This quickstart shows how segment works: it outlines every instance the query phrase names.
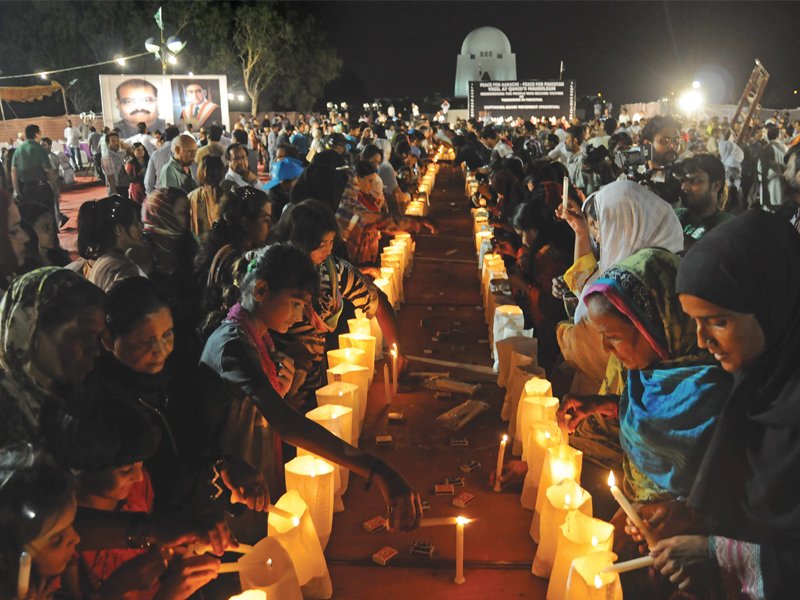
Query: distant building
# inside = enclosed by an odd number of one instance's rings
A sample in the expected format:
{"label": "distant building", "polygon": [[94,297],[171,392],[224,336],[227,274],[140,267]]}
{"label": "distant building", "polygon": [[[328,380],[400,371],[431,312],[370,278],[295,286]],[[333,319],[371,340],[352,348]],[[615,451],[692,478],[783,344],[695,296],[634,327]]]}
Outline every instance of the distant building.
{"label": "distant building", "polygon": [[460,54],[457,58],[457,64],[455,84],[455,97],[467,97],[469,81],[511,81],[516,80],[516,56],[511,51],[511,45],[506,35],[499,29],[487,26],[476,29],[469,33],[464,40]]}

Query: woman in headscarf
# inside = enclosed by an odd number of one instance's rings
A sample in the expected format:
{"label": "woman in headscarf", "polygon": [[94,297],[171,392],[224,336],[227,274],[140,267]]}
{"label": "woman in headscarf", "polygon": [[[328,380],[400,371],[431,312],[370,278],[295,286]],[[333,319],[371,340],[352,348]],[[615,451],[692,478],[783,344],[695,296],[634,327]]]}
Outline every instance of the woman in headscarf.
{"label": "woman in headscarf", "polygon": [[[688,500],[708,519],[710,535],[683,535],[661,540],[653,550],[656,568],[683,588],[703,576],[699,570],[712,564],[721,573],[728,597],[777,599],[794,598],[800,585],[800,502],[797,483],[800,466],[800,342],[800,238],[790,225],[762,211],[749,211],[710,232],[689,251],[678,272],[677,288],[684,311],[695,320],[698,345],[711,351],[725,370],[735,374],[734,386],[712,438]],[[698,533],[698,529],[683,529],[687,533]]]}
{"label": "woman in headscarf", "polygon": [[42,427],[48,418],[65,410],[76,411],[81,408],[71,401],[93,367],[100,348],[98,340],[104,329],[104,292],[70,270],[47,267],[30,272],[16,279],[0,305],[0,415],[0,438],[4,443],[23,442],[39,442],[46,435]]}
{"label": "woman in headscarf", "polygon": [[673,500],[688,494],[718,414],[730,388],[730,377],[720,368],[709,354],[698,349],[691,321],[681,310],[675,288],[679,258],[670,252],[651,248],[640,251],[609,269],[586,290],[588,318],[599,334],[603,347],[619,361],[627,372],[621,396],[602,395],[585,397],[566,396],[560,410],[560,415],[573,415],[568,426],[572,431],[591,415],[599,414],[619,420],[619,441],[622,450],[626,492],[631,499],[638,502]]}
{"label": "woman in headscarf", "polygon": [[24,229],[19,211],[16,204],[8,193],[0,188],[0,299],[7,288],[8,284],[24,263],[26,254],[26,246],[30,239]]}
{"label": "woman in headscarf", "polygon": [[[586,289],[602,272],[644,247],[659,247],[677,253],[683,250],[683,232],[679,221],[670,205],[644,187],[630,181],[617,181],[607,186],[589,198],[583,206],[592,210],[597,225],[593,234],[590,230],[590,222],[574,201],[570,198],[570,208],[565,215],[560,205],[556,215],[568,221],[575,232],[575,263],[563,276],[570,289],[580,298],[574,317],[574,324],[562,323],[556,331],[564,360],[578,372],[571,391],[577,393],[595,393],[599,390],[617,394],[622,389],[618,366],[608,371],[609,354],[602,349],[599,338],[586,321],[586,306],[582,299]],[[594,257],[593,242],[599,250],[599,259]]]}

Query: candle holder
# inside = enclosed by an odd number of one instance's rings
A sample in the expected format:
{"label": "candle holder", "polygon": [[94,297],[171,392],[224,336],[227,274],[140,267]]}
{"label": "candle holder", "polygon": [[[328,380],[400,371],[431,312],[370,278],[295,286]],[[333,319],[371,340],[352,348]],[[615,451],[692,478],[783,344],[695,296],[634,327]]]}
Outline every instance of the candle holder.
{"label": "candle holder", "polygon": [[333,468],[327,461],[307,455],[296,457],[285,465],[286,490],[297,490],[300,495],[309,508],[309,513],[314,524],[321,546],[325,548],[330,537],[332,526],[334,495],[334,487]]}
{"label": "candle holder", "polygon": [[600,551],[591,553],[573,560],[568,576],[566,586],[565,600],[622,600],[623,596],[621,582],[617,573],[603,571],[618,558],[613,552]]}
{"label": "candle holder", "polygon": [[613,543],[614,526],[609,523],[590,517],[579,511],[575,510],[568,513],[563,524],[559,527],[556,551],[546,598],[550,600],[565,600],[567,580],[573,560],[594,552],[603,551],[611,551]]}
{"label": "candle holder", "polygon": [[[305,416],[323,427],[347,443],[351,443],[353,432],[353,410],[349,407],[333,404],[327,404],[311,410]],[[334,512],[342,512],[344,508],[342,497],[347,490],[349,483],[349,470],[334,463],[327,462],[334,468]],[[297,447],[297,456],[308,455],[322,459],[315,454],[301,447]]]}
{"label": "candle holder", "polygon": [[270,517],[268,521],[268,537],[277,539],[292,559],[299,584],[304,598],[330,598],[332,594],[332,586],[329,573],[323,551],[307,505],[297,490],[289,490],[276,502],[281,508],[299,516],[299,524],[295,524],[286,519]]}
{"label": "candle holder", "polygon": [[[516,426],[514,430],[514,439],[513,454],[522,455],[524,461],[526,454],[527,435],[531,422],[536,421],[556,421],[556,414],[560,404],[558,399],[551,396],[528,396],[523,388],[522,396],[519,401],[516,413]],[[546,380],[535,377],[526,382],[526,386],[533,382],[543,382],[549,384]]]}
{"label": "candle holder", "polygon": [[539,544],[540,523],[541,513],[543,508],[547,490],[552,485],[567,479],[580,483],[583,452],[568,446],[564,447],[563,442],[557,447],[552,447],[547,449],[537,492],[537,497],[530,532],[532,539]]}
{"label": "candle holder", "polygon": [[369,358],[364,350],[358,348],[348,347],[331,350],[327,351],[328,364],[329,368],[334,368],[343,363],[360,366],[369,369]]}
{"label": "candle holder", "polygon": [[[524,336],[515,336],[497,342],[496,345],[499,363],[497,385],[502,388],[506,388],[510,368],[511,351],[528,356],[532,358],[536,357],[538,352],[538,342],[536,338]],[[552,395],[551,391],[545,395]],[[508,420],[507,416],[504,420]]]}
{"label": "candle holder", "polygon": [[386,295],[390,305],[393,307],[397,306],[398,301],[391,282],[389,279],[381,278],[374,279],[373,284],[378,288]]}
{"label": "candle holder", "polygon": [[[277,539],[266,537],[256,544],[253,549],[238,560],[233,571],[238,571],[243,594],[233,598],[239,598],[243,596],[247,600],[252,600],[265,597],[257,593],[265,594],[269,597],[291,600],[302,600],[303,596],[292,559]],[[221,568],[219,572],[231,572],[227,569]],[[223,563],[220,567],[224,567],[231,563]]]}
{"label": "candle holder", "polygon": [[[497,354],[495,344],[499,341],[508,338],[518,336],[524,336],[524,316],[521,308],[515,304],[507,304],[509,305],[500,306],[495,309],[493,328],[492,356],[497,361]],[[532,336],[529,333],[528,337]]]}
{"label": "candle holder", "polygon": [[357,447],[359,442],[358,429],[358,423],[360,416],[360,402],[357,394],[359,390],[358,385],[340,381],[331,383],[316,390],[317,406],[332,405],[344,406],[351,409],[351,423],[350,427],[351,433],[350,439],[345,440],[352,445]]}
{"label": "candle holder", "polygon": [[522,458],[528,463],[528,470],[523,485],[520,501],[523,507],[530,510],[535,510],[538,487],[541,476],[543,465],[548,449],[559,447],[561,442],[561,431],[556,421],[534,421],[529,425],[528,436],[528,448],[527,457]]}
{"label": "candle holder", "polygon": [[546,578],[550,577],[555,557],[559,527],[564,523],[569,512],[578,510],[591,518],[592,514],[592,500],[591,495],[574,481],[570,480],[565,480],[560,483],[552,486],[546,491],[546,501],[543,508],[541,521],[542,525],[541,535],[532,567],[532,573],[539,577]]}
{"label": "candle holder", "polygon": [[367,335],[371,335],[371,327],[370,320],[364,317],[360,317],[353,319],[348,319],[348,327],[351,334]]}
{"label": "candle holder", "polygon": [[[344,363],[327,370],[326,372],[328,384],[339,382],[349,383],[358,387],[353,393],[358,403],[358,413],[354,408],[354,422],[355,434],[358,440],[362,428],[367,406],[369,385],[369,369],[360,365],[355,365]],[[358,420],[355,419],[355,414],[358,414]],[[335,403],[343,404],[340,401]]]}
{"label": "candle holder", "polygon": [[369,369],[370,377],[370,385],[374,377],[375,360],[376,350],[376,338],[371,335],[349,333],[339,335],[339,344],[340,348],[356,348],[365,352],[365,366]]}

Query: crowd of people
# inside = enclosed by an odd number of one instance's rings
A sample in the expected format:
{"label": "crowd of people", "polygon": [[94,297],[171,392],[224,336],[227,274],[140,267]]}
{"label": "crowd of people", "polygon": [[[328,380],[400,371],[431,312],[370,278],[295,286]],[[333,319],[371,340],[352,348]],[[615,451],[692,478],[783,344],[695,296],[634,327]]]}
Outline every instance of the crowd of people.
{"label": "crowd of people", "polygon": [[[391,528],[413,529],[421,517],[420,497],[403,476],[380,459],[349,445],[302,415],[316,405],[314,391],[323,384],[325,352],[354,312],[377,318],[388,345],[402,337],[387,297],[373,283],[386,233],[437,231],[434,220],[404,215],[430,157],[441,144],[454,149],[456,164],[475,173],[480,183],[472,202],[490,210],[496,251],[505,256],[511,292],[538,340],[539,363],[551,375],[566,365],[574,375],[559,412],[570,428],[570,442],[591,460],[625,472],[624,489],[661,540],[652,550],[662,580],[632,583],[668,595],[676,586],[727,590],[728,597],[785,598],[797,579],[797,500],[791,478],[798,468],[796,374],[800,183],[795,165],[800,132],[781,118],[752,128],[752,139],[740,144],[726,122],[693,123],[660,116],[632,123],[625,115],[588,121],[430,121],[416,112],[410,121],[380,113],[311,115],[258,121],[241,115],[230,134],[218,123],[196,132],[167,124],[162,133],[140,124],[137,135],[123,140],[118,131],[90,131],[89,144],[109,195],[80,206],[76,255],[60,247],[57,174],[37,124],[26,127],[23,143],[5,153],[6,191],[0,191],[0,441],[0,598],[14,597],[21,552],[34,559],[29,596],[187,598],[217,576],[222,551],[260,538],[267,505],[284,491],[283,466],[299,445],[376,483],[386,500]],[[637,555],[641,532],[617,518],[619,555]],[[525,475],[525,463],[508,463],[502,479],[507,484]],[[196,556],[185,551],[194,540],[210,544],[214,553]],[[221,517],[233,502],[242,507],[232,519]],[[67,147],[79,149],[80,135],[70,131]]]}

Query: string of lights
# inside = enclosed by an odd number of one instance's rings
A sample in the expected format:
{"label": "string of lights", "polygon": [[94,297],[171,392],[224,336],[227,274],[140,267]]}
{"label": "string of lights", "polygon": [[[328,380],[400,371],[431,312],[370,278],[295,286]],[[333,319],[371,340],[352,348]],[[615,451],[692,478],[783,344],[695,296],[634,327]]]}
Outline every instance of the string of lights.
{"label": "string of lights", "polygon": [[48,79],[49,76],[60,73],[95,67],[115,63],[121,66],[125,66],[126,61],[152,54],[148,51],[141,53],[85,65],[76,66],[58,69],[42,71],[25,74],[0,76],[0,80],[16,79],[28,77],[39,77],[42,79]]}

